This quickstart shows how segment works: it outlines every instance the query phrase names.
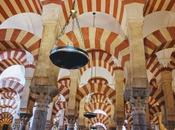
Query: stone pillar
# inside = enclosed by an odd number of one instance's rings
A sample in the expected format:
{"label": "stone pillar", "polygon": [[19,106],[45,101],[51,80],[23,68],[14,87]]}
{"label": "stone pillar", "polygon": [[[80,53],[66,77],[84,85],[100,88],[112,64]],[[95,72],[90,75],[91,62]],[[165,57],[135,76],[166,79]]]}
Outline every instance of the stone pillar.
{"label": "stone pillar", "polygon": [[172,85],[173,78],[172,77],[172,70],[169,68],[168,67],[170,63],[171,59],[172,52],[175,50],[172,48],[168,49],[165,49],[160,51],[156,53],[157,57],[158,60],[163,69],[162,68],[161,75],[161,79],[159,83],[159,87],[160,85],[162,89],[163,90],[165,102],[164,115],[164,119],[166,127],[169,130],[174,130],[175,126],[175,103],[173,90]]}
{"label": "stone pillar", "polygon": [[21,97],[20,106],[20,110],[26,110],[27,111],[28,104],[29,98],[30,90],[29,86],[30,88],[32,78],[28,77],[26,77],[25,87],[23,91],[23,93]]}
{"label": "stone pillar", "polygon": [[68,119],[67,130],[74,130],[75,122],[75,116],[68,116]]}
{"label": "stone pillar", "polygon": [[117,118],[117,122],[116,120],[117,124],[117,130],[122,130],[124,123],[124,118]]}
{"label": "stone pillar", "polygon": [[122,125],[123,127],[125,117],[124,112],[125,114],[124,109],[124,95],[123,97],[125,88],[124,80],[124,76],[123,72],[124,74],[123,70],[117,70],[116,73],[115,81],[117,82],[115,83],[116,89],[116,97],[115,112],[115,120],[117,124],[117,130],[122,130]]}
{"label": "stone pillar", "polygon": [[15,119],[12,125],[12,130],[19,130],[20,124],[20,119]]}
{"label": "stone pillar", "polygon": [[26,130],[26,126],[32,115],[28,113],[21,113],[19,114],[20,118],[20,125],[19,130]]}
{"label": "stone pillar", "polygon": [[125,93],[125,99],[130,101],[132,106],[132,110],[131,114],[133,119],[133,123],[132,130],[147,130],[146,117],[145,112],[145,108],[146,98],[148,94],[148,91],[144,88],[130,88],[132,89],[127,89]]}
{"label": "stone pillar", "polygon": [[165,119],[164,119],[166,127],[169,130],[174,130],[175,126],[175,104],[174,99],[173,92],[171,84],[172,84],[172,72],[168,70],[167,71],[166,69],[162,71],[161,74],[161,79],[160,84],[162,89],[164,93],[165,105]]}
{"label": "stone pillar", "polygon": [[36,98],[35,96],[36,100],[34,108],[33,120],[31,126],[31,130],[45,130],[46,125],[47,117],[48,106],[50,102],[51,102],[53,97],[57,95],[57,88],[53,86],[32,86],[31,90],[34,94],[35,92]]}
{"label": "stone pillar", "polygon": [[58,125],[58,130],[63,130],[64,128],[64,120],[65,110],[63,109],[62,108],[59,112]]}
{"label": "stone pillar", "polygon": [[67,109],[66,114],[68,118],[67,130],[74,130],[74,126],[77,114],[77,108],[78,110],[77,106],[78,107],[76,104],[76,98],[77,88],[79,84],[80,74],[79,70],[71,70],[70,73],[70,77],[71,81],[70,86],[69,99],[72,99],[68,101]]}
{"label": "stone pillar", "polygon": [[51,129],[53,125],[52,118],[53,104],[55,103],[51,102],[48,107],[48,109],[47,113],[48,111],[47,116],[46,126],[45,130],[50,130]]}

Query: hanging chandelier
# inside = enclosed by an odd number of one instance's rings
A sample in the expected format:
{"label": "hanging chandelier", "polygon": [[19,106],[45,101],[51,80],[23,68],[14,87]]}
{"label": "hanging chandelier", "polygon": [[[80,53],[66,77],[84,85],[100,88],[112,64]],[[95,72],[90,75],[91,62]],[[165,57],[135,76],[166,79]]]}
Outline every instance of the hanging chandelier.
{"label": "hanging chandelier", "polygon": [[[77,69],[86,65],[89,61],[88,53],[84,50],[83,49],[68,45],[70,44],[68,42],[66,46],[64,46],[56,47],[51,50],[50,55],[50,59],[54,65],[55,65],[61,68],[68,69]],[[75,5],[75,0],[73,4],[73,9],[71,10],[70,15],[66,23],[62,29],[60,34],[59,37],[60,38],[65,32],[66,27],[70,24],[69,23],[70,19],[72,19],[72,32],[74,29],[74,22],[76,22],[78,29],[83,43],[83,45],[85,41],[82,33],[81,30],[77,16],[77,11],[74,9]],[[74,42],[72,38],[71,40],[73,42]],[[74,46],[74,43],[73,44]]]}

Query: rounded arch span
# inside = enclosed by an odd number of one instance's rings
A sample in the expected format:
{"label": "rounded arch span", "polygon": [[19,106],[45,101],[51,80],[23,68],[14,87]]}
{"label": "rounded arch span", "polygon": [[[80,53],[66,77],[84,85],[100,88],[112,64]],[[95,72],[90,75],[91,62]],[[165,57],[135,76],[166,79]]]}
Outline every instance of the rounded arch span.
{"label": "rounded arch span", "polygon": [[[123,16],[124,5],[125,3],[119,0],[110,1],[108,0],[78,0],[75,7],[79,15],[89,12],[101,12],[110,15],[120,23],[121,23]],[[60,13],[61,11],[61,17],[64,21],[65,22],[67,20],[70,13],[71,8],[72,10],[73,1],[71,0],[67,0],[61,1],[61,0],[58,2],[53,2],[62,6],[61,7]],[[45,0],[46,2],[44,3],[49,3],[49,0]]]}
{"label": "rounded arch span", "polygon": [[147,59],[154,55],[155,55],[155,53],[165,48],[170,48],[174,47],[175,33],[174,34],[175,30],[175,27],[165,27],[167,28],[163,28],[159,30],[155,31],[149,35],[144,38],[145,54]]}
{"label": "rounded arch span", "polygon": [[96,117],[89,120],[90,123],[93,124],[98,123],[98,122],[102,123],[107,126],[109,122],[109,117],[102,114],[100,114],[98,113]]}
{"label": "rounded arch span", "polygon": [[42,6],[40,2],[40,0],[31,0],[30,2],[27,0],[9,0],[11,1],[5,0],[1,0],[0,5],[0,9],[1,7],[0,12],[1,16],[0,19],[0,24],[7,19],[12,16],[20,13],[31,12],[39,14],[41,14],[42,10]]}
{"label": "rounded arch span", "polygon": [[17,81],[16,81],[12,79],[8,79],[8,81],[5,77],[4,79],[1,79],[0,84],[0,89],[4,89],[5,88],[13,90],[20,95],[22,94],[24,87],[24,85],[23,85]]}
{"label": "rounded arch span", "polygon": [[[119,34],[123,36],[125,35],[121,27],[120,23],[117,22],[115,18],[111,15],[109,15],[103,12],[95,12],[95,17],[93,14],[94,12],[86,12],[82,14],[78,16],[77,16],[79,23],[79,24],[81,28],[87,27],[91,27],[95,26],[97,28],[102,28],[106,30],[108,30],[115,33]],[[71,18],[70,22],[66,28],[65,33],[72,31],[72,20]],[[78,26],[75,24],[74,28],[75,30],[78,29]],[[87,19],[88,17],[88,21]]]}
{"label": "rounded arch span", "polygon": [[113,32],[99,28],[85,27],[86,28],[81,28],[82,34],[84,38],[84,42],[82,42],[82,39],[80,35],[79,30],[75,30],[67,33],[63,35],[63,36],[59,38],[56,45],[59,46],[71,45],[77,47],[85,49],[99,49],[105,51],[115,57],[121,61],[121,66],[124,66],[125,62],[129,60],[129,43],[127,38]]}
{"label": "rounded arch span", "polygon": [[22,65],[26,68],[30,68],[34,69],[35,67],[34,63],[34,59],[32,55],[33,54],[31,54],[28,52],[24,50],[7,50],[9,51],[4,51],[0,53],[0,74],[6,69],[11,66],[16,65]]}
{"label": "rounded arch span", "polygon": [[57,81],[58,85],[58,89],[60,94],[63,95],[67,102],[69,99],[69,89],[70,83],[71,81],[69,77],[64,77],[62,78]]}
{"label": "rounded arch span", "polygon": [[92,81],[90,84],[90,82],[87,84],[79,88],[78,87],[76,99],[79,103],[81,100],[81,99],[91,93],[96,94],[102,94],[106,96],[111,100],[113,101],[111,102],[115,102],[115,92],[116,94],[115,90],[110,87],[106,84],[105,85],[104,80],[99,80],[99,78],[97,82],[96,80],[93,84]]}
{"label": "rounded arch span", "polygon": [[41,39],[37,37],[33,34],[29,32],[23,31],[25,30],[13,29],[0,29],[0,51],[6,51],[12,49],[16,49],[25,50],[29,52],[34,56],[35,60],[38,58],[39,51],[41,40]]}
{"label": "rounded arch span", "polygon": [[161,12],[156,12],[146,16],[144,19],[143,30],[143,37],[145,37],[150,34],[153,33],[153,32],[163,28],[170,27],[171,27],[175,25],[175,12],[165,11],[159,11]]}
{"label": "rounded arch span", "polygon": [[89,60],[88,64],[81,68],[80,67],[80,72],[82,76],[83,74],[83,73],[89,69],[92,69],[94,67],[101,67],[107,70],[108,70],[109,74],[110,72],[112,77],[113,76],[115,75],[115,71],[118,69],[122,69],[122,67],[120,67],[120,61],[115,58],[115,57],[108,53],[102,50],[96,49],[91,49],[87,51],[89,56]]}
{"label": "rounded arch span", "polygon": [[144,9],[144,16],[148,15],[155,12],[162,11],[173,11],[174,13],[175,9],[174,6],[175,8],[175,1],[173,0],[146,0],[145,6]]}
{"label": "rounded arch span", "polygon": [[43,27],[42,22],[42,16],[38,14],[34,13],[32,13],[26,12],[28,13],[23,13],[17,14],[7,19],[0,25],[0,29],[10,29],[12,28],[17,29],[24,30],[28,32],[30,32],[41,38],[42,36]]}

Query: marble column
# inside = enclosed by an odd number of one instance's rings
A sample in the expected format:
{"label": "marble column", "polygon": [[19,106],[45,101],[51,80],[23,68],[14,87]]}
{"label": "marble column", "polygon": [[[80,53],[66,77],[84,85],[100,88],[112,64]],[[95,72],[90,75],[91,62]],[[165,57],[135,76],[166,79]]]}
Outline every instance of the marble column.
{"label": "marble column", "polygon": [[53,86],[32,86],[31,90],[33,94],[34,92],[36,96],[36,98],[35,96],[36,100],[33,113],[33,119],[31,125],[31,130],[45,130],[47,118],[47,115],[49,104],[52,100],[53,97],[57,95],[57,88]]}
{"label": "marble column", "polygon": [[20,119],[15,119],[12,125],[12,130],[19,130],[20,124]]}
{"label": "marble column", "polygon": [[68,119],[67,130],[74,130],[75,122],[75,116],[68,116]]}
{"label": "marble column", "polygon": [[172,85],[173,78],[172,77],[172,71],[169,67],[171,60],[171,56],[174,51],[173,47],[168,49],[165,49],[160,51],[156,53],[157,57],[158,60],[162,68],[161,75],[161,79],[159,83],[159,85],[162,89],[164,94],[165,103],[164,114],[164,121],[167,129],[170,130],[174,130],[175,126],[175,103],[173,90]]}
{"label": "marble column", "polygon": [[148,93],[147,89],[143,88],[129,88],[131,89],[127,89],[125,93],[125,99],[130,101],[132,106],[132,111],[131,113],[133,120],[132,130],[147,130],[146,117],[145,106],[146,98],[148,94]]}
{"label": "marble column", "polygon": [[165,103],[165,110],[164,108],[165,112],[164,119],[166,127],[169,130],[174,130],[175,126],[175,104],[173,94],[172,85],[171,87],[172,79],[172,75],[171,77],[172,72],[168,70],[167,71],[166,69],[162,71],[161,74],[162,78],[161,79],[160,84],[164,93]]}
{"label": "marble column", "polygon": [[20,125],[19,130],[26,130],[26,126],[32,115],[29,113],[21,113],[19,114],[20,118]]}
{"label": "marble column", "polygon": [[62,109],[59,111],[59,115],[57,123],[58,121],[58,130],[64,130],[64,119],[65,111],[66,110]]}
{"label": "marble column", "polygon": [[115,85],[116,83],[115,87],[116,85],[116,97],[115,112],[115,117],[117,125],[117,130],[122,130],[122,125],[123,127],[125,117],[124,112],[125,114],[124,109],[124,95],[123,97],[125,88],[124,79],[124,72],[121,70],[116,70]]}
{"label": "marble column", "polygon": [[116,119],[117,125],[117,130],[122,130],[124,123],[124,118],[118,118]]}

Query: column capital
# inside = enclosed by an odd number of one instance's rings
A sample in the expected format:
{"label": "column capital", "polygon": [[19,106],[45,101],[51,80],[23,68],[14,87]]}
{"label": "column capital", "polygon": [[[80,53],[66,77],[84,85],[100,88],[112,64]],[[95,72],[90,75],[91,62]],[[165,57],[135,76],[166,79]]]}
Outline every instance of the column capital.
{"label": "column capital", "polygon": [[142,99],[146,99],[148,96],[149,92],[148,88],[144,88],[130,87],[131,88],[126,88],[124,95],[126,101],[127,101],[131,100],[136,99],[139,97]]}
{"label": "column capital", "polygon": [[19,113],[20,118],[20,122],[24,124],[25,126],[27,123],[30,119],[32,115],[31,113]]}
{"label": "column capital", "polygon": [[51,98],[55,97],[58,93],[58,89],[54,86],[47,86],[43,85],[39,85],[37,86],[33,86],[29,87],[31,88],[31,93],[35,94],[35,98],[38,98],[38,96],[44,96],[42,97],[49,96]]}
{"label": "column capital", "polygon": [[67,117],[68,121],[68,124],[74,124],[76,121],[76,117],[72,115],[68,115]]}
{"label": "column capital", "polygon": [[55,4],[46,4],[48,5],[44,5],[43,8],[42,18],[44,25],[47,24],[58,24],[59,12],[60,8],[59,10],[59,5]]}
{"label": "column capital", "polygon": [[157,58],[160,64],[165,68],[167,68],[170,63],[171,59],[171,54],[172,56],[173,51],[175,51],[175,49],[174,48],[170,48],[168,49],[164,49],[156,53]]}

